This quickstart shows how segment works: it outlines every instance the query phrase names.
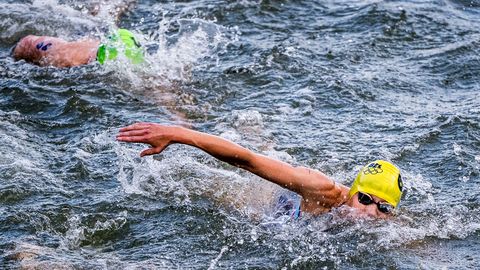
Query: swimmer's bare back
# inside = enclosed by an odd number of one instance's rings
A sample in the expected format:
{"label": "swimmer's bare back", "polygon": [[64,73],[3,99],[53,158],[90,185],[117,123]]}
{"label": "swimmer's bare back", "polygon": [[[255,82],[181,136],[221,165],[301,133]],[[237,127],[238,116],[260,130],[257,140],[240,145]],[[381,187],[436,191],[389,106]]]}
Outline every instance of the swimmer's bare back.
{"label": "swimmer's bare back", "polygon": [[13,57],[17,60],[24,60],[28,62],[42,66],[69,67],[87,64],[96,60],[96,56],[100,41],[98,40],[88,39],[69,42],[59,38],[46,36],[38,36],[30,35],[21,39],[16,46],[13,52]]}

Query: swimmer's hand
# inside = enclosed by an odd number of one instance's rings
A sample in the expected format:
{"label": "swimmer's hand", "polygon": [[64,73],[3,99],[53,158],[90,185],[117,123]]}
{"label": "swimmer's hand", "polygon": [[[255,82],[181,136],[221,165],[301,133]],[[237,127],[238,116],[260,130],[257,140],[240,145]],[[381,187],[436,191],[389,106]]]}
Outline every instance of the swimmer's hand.
{"label": "swimmer's hand", "polygon": [[162,152],[167,146],[173,143],[173,138],[176,133],[175,130],[179,127],[171,126],[167,126],[158,124],[148,123],[137,123],[120,129],[120,131],[116,138],[119,141],[135,143],[145,143],[150,145],[151,147],[142,151],[140,155],[142,157],[148,155],[158,154]]}

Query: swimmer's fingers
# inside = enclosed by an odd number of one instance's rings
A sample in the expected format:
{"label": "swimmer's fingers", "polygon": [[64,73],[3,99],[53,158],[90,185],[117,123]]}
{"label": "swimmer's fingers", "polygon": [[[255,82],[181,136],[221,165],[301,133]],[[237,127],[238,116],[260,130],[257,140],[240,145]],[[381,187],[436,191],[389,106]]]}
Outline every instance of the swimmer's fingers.
{"label": "swimmer's fingers", "polygon": [[149,130],[147,129],[137,129],[139,130],[124,131],[120,131],[120,133],[116,136],[119,137],[124,137],[137,136],[141,136],[145,135],[149,133]]}
{"label": "swimmer's fingers", "polygon": [[167,144],[164,145],[156,147],[154,147],[144,150],[140,153],[140,156],[143,157],[149,155],[158,154],[160,153],[166,148]]}
{"label": "swimmer's fingers", "polygon": [[136,123],[120,129],[120,132],[130,131],[135,130],[139,130],[151,128],[150,127],[154,124],[141,122],[140,123]]}
{"label": "swimmer's fingers", "polygon": [[127,142],[140,143],[149,143],[147,138],[144,136],[124,136],[120,134],[115,138],[119,141]]}
{"label": "swimmer's fingers", "polygon": [[172,141],[174,130],[170,127],[158,124],[148,123],[137,123],[132,125],[122,128],[116,138],[119,141],[134,143],[144,143],[148,144],[152,147],[143,151],[139,154],[142,156],[157,154],[163,151]]}
{"label": "swimmer's fingers", "polygon": [[116,137],[118,141],[131,142],[143,143],[147,143],[151,144],[152,136],[148,136],[152,134],[154,130],[153,131],[154,124],[148,123],[136,123],[120,129],[119,132]]}

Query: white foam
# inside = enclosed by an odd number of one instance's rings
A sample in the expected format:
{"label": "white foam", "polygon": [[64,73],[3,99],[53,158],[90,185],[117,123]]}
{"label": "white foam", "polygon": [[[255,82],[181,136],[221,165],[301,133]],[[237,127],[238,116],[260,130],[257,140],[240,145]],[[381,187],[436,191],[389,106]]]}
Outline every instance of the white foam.
{"label": "white foam", "polygon": [[[10,177],[4,178],[29,187],[42,189],[43,186],[47,184],[53,189],[59,188],[63,191],[63,182],[52,174],[49,170],[48,166],[49,164],[48,160],[50,159],[53,152],[49,147],[45,146],[44,142],[30,132],[16,125],[6,121],[0,121],[0,147],[2,154],[0,158],[0,165],[4,173],[8,173]],[[14,118],[21,117],[17,112],[11,112],[7,114]],[[31,181],[31,179],[36,179],[36,181]]]}
{"label": "white foam", "polygon": [[[119,78],[123,80],[127,77],[127,83],[131,83],[135,88],[147,89],[151,92],[160,89],[170,88],[174,82],[190,82],[193,70],[208,68],[201,60],[208,58],[216,58],[218,51],[231,41],[224,34],[227,29],[217,25],[213,22],[201,19],[183,19],[176,21],[165,18],[161,23],[158,31],[152,33],[144,34],[137,31],[132,31],[144,48],[155,47],[157,49],[148,50],[145,57],[146,62],[140,65],[131,65],[129,61],[121,53],[116,61],[107,61],[104,66],[107,70],[115,72]],[[167,36],[168,27],[164,26],[175,22],[181,25],[179,32],[175,37]]]}

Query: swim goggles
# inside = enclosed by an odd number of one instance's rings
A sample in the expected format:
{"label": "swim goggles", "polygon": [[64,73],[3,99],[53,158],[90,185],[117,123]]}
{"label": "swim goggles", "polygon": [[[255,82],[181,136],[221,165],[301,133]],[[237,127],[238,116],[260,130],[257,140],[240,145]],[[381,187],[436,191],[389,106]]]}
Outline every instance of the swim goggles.
{"label": "swim goggles", "polygon": [[388,203],[384,202],[375,202],[371,196],[371,195],[365,193],[359,192],[358,193],[358,200],[361,204],[365,205],[369,205],[373,203],[376,204],[379,211],[385,214],[392,214],[394,210],[394,206]]}

